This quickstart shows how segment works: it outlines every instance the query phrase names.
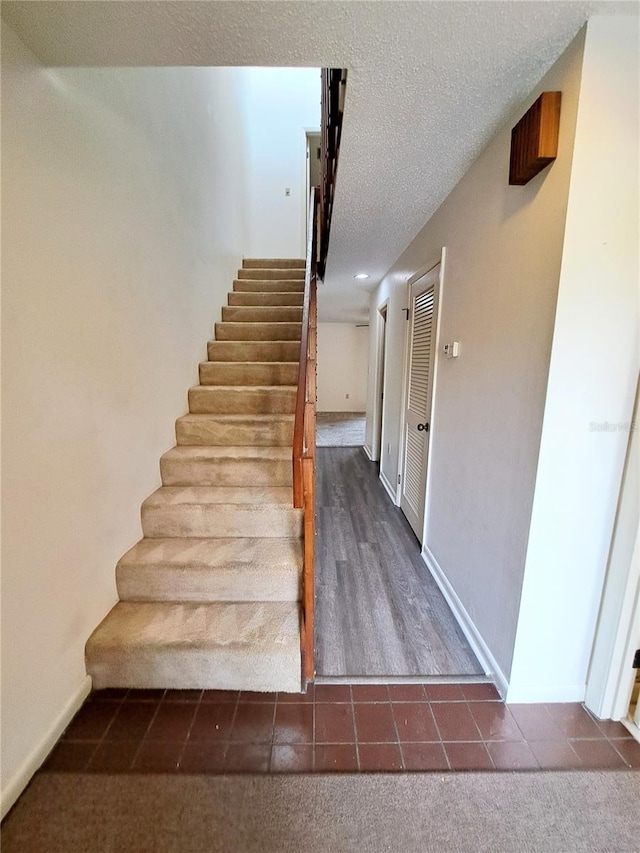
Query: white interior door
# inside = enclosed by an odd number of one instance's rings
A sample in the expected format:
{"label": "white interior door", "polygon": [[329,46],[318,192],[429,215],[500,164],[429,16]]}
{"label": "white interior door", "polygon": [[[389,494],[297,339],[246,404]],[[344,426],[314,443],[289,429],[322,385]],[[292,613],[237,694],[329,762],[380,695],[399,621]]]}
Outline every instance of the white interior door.
{"label": "white interior door", "polygon": [[409,346],[404,427],[404,468],[401,487],[401,507],[418,539],[422,544],[432,396],[433,392],[433,370],[435,358],[435,338],[437,302],[440,264],[411,285],[409,316]]}

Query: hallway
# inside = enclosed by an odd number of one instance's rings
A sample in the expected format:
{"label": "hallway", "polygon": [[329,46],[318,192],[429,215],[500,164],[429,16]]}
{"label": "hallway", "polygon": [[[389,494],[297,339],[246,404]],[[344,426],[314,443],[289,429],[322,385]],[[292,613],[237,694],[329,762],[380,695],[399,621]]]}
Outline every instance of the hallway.
{"label": "hallway", "polygon": [[377,465],[367,460],[361,447],[326,447],[317,449],[317,472],[316,659],[318,676],[386,677],[413,676],[484,676],[483,672],[430,573],[421,559],[419,545],[404,516],[392,503],[378,478]]}

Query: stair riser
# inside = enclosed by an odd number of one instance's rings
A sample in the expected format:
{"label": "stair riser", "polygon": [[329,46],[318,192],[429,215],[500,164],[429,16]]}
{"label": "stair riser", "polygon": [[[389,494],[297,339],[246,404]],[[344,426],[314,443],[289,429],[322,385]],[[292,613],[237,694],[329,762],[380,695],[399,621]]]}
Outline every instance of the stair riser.
{"label": "stair riser", "polygon": [[268,361],[287,362],[298,362],[300,354],[300,344],[296,341],[269,341],[257,342],[235,341],[209,341],[208,346],[208,359],[213,362],[264,362]]}
{"label": "stair riser", "polygon": [[200,386],[189,390],[189,409],[190,413],[233,414],[290,414],[294,412],[295,406],[295,390],[288,387],[279,388],[275,386],[269,390],[257,389],[253,393],[249,388],[238,391],[232,388],[204,386]]}
{"label": "stair riser", "polygon": [[304,281],[290,280],[240,280],[238,279],[233,281],[233,292],[287,292],[304,293]]}
{"label": "stair riser", "polygon": [[302,307],[304,293],[267,293],[257,292],[253,293],[231,292],[228,295],[228,302],[229,306],[297,306]]}
{"label": "stair riser", "polygon": [[160,464],[162,483],[168,486],[263,486],[289,486],[292,482],[292,460],[282,459],[236,459],[190,460],[162,458]]}
{"label": "stair riser", "polygon": [[268,323],[254,322],[250,323],[238,322],[222,322],[215,324],[215,338],[219,341],[300,341],[301,335],[301,323],[285,322]]}
{"label": "stair riser", "polygon": [[242,266],[245,269],[300,269],[305,270],[305,259],[254,259],[244,258]]}
{"label": "stair riser", "polygon": [[199,376],[201,385],[240,385],[244,386],[253,385],[297,385],[299,366],[297,362],[279,363],[221,363],[209,362],[199,365]]}
{"label": "stair riser", "polygon": [[238,270],[238,280],[291,280],[304,281],[305,273],[305,269],[266,269],[262,268],[256,269],[243,269]]}
{"label": "stair riser", "polygon": [[176,436],[178,445],[191,446],[213,446],[217,445],[230,446],[292,446],[293,434],[293,419],[284,420],[274,423],[262,424],[258,421],[231,424],[214,421],[196,423],[178,419],[176,423]]}
{"label": "stair riser", "polygon": [[205,505],[190,504],[181,506],[143,506],[141,515],[144,536],[151,538],[234,537],[294,538],[302,536],[302,516],[299,510],[270,506],[233,504],[209,504]]}
{"label": "stair riser", "polygon": [[118,648],[105,653],[88,651],[87,670],[92,679],[93,689],[115,688],[245,690],[271,692],[300,692],[300,650],[288,649],[284,651],[277,647],[272,650],[246,656],[232,644],[214,651],[185,648],[150,648],[138,649]]}
{"label": "stair riser", "polygon": [[302,320],[302,308],[298,307],[278,306],[274,307],[268,306],[222,306],[222,322],[240,322],[251,323],[256,322],[265,323],[274,322],[289,322],[300,323]]}
{"label": "stair riser", "polygon": [[180,567],[160,564],[138,566],[132,565],[118,566],[116,572],[117,590],[121,601],[215,602],[219,601],[300,601],[300,585],[299,572],[294,569],[266,574],[249,572],[241,566],[212,569],[208,567]]}

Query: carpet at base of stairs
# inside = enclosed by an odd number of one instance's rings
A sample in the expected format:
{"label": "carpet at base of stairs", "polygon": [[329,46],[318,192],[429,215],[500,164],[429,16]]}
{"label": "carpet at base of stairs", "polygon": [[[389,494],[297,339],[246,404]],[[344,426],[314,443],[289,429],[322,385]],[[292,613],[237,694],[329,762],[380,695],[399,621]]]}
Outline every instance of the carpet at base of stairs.
{"label": "carpet at base of stairs", "polygon": [[91,675],[94,689],[125,687],[148,689],[166,688],[301,692],[300,611],[298,602],[186,603],[145,603],[119,602],[89,638],[85,655],[91,658]]}

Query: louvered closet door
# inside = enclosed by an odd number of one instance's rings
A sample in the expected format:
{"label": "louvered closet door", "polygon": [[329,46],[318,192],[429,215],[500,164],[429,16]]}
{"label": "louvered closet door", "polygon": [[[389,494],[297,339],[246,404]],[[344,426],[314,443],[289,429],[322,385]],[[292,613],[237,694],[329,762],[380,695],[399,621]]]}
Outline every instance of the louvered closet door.
{"label": "louvered closet door", "polygon": [[407,377],[404,446],[404,469],[402,478],[401,507],[418,538],[422,543],[425,502],[425,495],[430,428],[435,342],[437,298],[440,264],[411,286],[409,366]]}

